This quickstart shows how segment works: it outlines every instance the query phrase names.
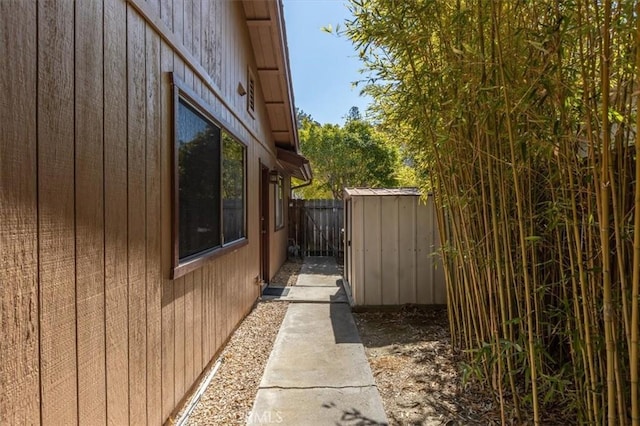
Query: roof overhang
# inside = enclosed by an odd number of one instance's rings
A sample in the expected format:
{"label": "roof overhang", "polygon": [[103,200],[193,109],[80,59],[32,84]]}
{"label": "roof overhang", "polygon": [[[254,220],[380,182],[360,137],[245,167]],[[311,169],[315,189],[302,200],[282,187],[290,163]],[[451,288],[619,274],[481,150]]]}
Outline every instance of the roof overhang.
{"label": "roof overhang", "polygon": [[[288,53],[284,16],[281,0],[243,0],[245,17],[256,62],[256,70],[265,103],[273,139],[278,149],[278,159],[282,150],[289,151],[295,156],[303,158],[300,154],[296,115]],[[308,174],[311,179],[311,171],[305,158],[307,173],[297,169],[296,177]],[[284,167],[288,169],[292,163],[283,160],[289,165]]]}
{"label": "roof overhang", "polygon": [[402,196],[421,197],[421,192],[418,188],[412,187],[405,187],[403,188],[344,188],[344,198],[345,200],[355,196],[375,196],[379,197],[390,196]]}
{"label": "roof overhang", "polygon": [[303,156],[292,151],[280,148],[277,148],[277,157],[279,161],[287,171],[289,173],[293,176],[301,180],[308,181],[312,180],[312,171],[308,160]]}

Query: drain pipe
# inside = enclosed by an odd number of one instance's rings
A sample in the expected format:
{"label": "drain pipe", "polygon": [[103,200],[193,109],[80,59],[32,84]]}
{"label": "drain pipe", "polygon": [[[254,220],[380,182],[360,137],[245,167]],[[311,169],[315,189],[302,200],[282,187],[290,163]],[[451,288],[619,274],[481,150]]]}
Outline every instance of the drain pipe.
{"label": "drain pipe", "polygon": [[196,392],[191,399],[187,408],[179,420],[174,424],[177,426],[184,426],[186,423],[190,415],[206,390],[215,375],[220,367],[223,361],[223,357],[220,357],[215,364],[213,369],[209,373],[205,379],[201,384]]}
{"label": "drain pipe", "polygon": [[313,183],[313,179],[309,179],[308,181],[304,183],[290,188],[290,191],[292,191],[296,189],[298,189],[309,186],[310,185]]}

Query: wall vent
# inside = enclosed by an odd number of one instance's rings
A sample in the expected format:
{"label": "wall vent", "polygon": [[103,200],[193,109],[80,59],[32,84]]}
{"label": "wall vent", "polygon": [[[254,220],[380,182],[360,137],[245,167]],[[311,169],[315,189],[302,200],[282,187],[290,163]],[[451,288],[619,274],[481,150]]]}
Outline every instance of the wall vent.
{"label": "wall vent", "polygon": [[251,69],[249,69],[248,72],[247,96],[247,110],[252,117],[255,117],[255,78],[253,73]]}

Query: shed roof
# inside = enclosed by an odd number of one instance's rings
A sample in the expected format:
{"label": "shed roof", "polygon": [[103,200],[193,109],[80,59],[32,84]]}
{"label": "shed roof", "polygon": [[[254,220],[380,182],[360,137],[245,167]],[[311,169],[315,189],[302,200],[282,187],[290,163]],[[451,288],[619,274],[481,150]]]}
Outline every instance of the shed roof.
{"label": "shed roof", "polygon": [[421,194],[418,188],[411,187],[409,188],[344,188],[345,199],[354,196],[420,196]]}

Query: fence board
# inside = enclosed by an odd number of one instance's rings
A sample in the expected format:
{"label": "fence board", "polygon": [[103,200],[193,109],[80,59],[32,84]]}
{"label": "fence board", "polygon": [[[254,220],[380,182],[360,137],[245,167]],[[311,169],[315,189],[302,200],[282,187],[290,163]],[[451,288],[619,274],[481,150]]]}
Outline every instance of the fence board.
{"label": "fence board", "polygon": [[295,244],[300,247],[301,255],[308,256],[334,256],[339,257],[343,256],[344,244],[342,235],[343,223],[343,204],[341,200],[293,200],[289,213],[290,221],[290,245]]}

